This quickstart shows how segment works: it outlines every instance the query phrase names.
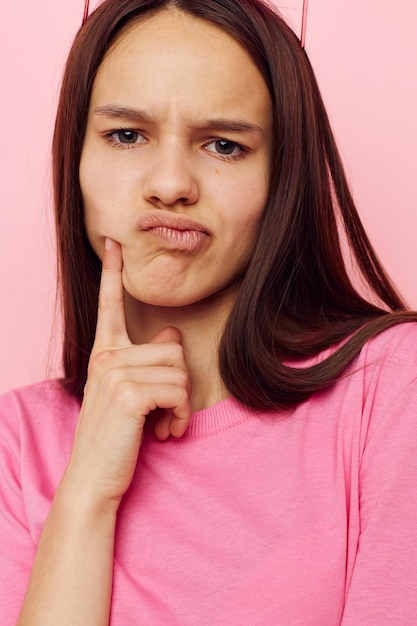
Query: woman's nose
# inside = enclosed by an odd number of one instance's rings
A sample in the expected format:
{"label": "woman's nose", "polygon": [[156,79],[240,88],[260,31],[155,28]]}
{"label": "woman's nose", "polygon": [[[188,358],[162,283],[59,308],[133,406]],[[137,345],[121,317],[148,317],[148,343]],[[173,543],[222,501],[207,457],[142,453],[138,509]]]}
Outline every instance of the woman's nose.
{"label": "woman's nose", "polygon": [[155,152],[146,172],[143,191],[146,199],[153,204],[169,206],[179,203],[186,205],[194,204],[198,200],[199,192],[196,173],[192,161],[192,156],[186,148],[179,146],[174,142],[169,145],[162,145],[155,148]]}

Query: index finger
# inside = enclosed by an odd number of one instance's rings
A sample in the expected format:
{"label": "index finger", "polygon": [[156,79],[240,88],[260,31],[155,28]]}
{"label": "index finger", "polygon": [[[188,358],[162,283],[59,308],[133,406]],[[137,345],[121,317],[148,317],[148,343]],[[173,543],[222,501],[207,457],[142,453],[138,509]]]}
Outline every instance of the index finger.
{"label": "index finger", "polygon": [[106,237],[102,262],[102,270],[99,295],[97,325],[94,346],[99,346],[108,347],[112,346],[121,347],[131,344],[127,331],[126,326],[124,303],[124,292],[122,278],[123,261],[122,257],[120,244]]}

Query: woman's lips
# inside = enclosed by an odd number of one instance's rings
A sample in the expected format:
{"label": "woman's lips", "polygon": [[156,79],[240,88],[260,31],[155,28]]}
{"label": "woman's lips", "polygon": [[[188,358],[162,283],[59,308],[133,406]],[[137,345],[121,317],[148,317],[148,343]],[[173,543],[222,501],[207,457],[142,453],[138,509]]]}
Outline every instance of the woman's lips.
{"label": "woman's lips", "polygon": [[204,242],[209,235],[207,229],[201,224],[184,215],[175,214],[164,211],[142,213],[138,221],[138,230],[156,239],[166,247],[180,251],[187,251],[191,252],[197,250]]}
{"label": "woman's lips", "polygon": [[178,230],[167,227],[156,227],[144,231],[151,236],[156,238],[168,246],[179,251],[194,251],[202,245],[207,235],[201,231],[191,230]]}

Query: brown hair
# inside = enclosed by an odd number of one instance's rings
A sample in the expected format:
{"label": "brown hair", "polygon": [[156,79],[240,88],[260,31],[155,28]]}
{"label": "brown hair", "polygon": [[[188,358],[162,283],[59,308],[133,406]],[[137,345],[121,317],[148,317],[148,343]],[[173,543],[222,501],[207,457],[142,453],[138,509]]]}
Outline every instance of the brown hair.
{"label": "brown hair", "polygon": [[[268,85],[274,108],[274,157],[271,165],[269,198],[264,210],[257,241],[250,263],[241,281],[238,297],[223,334],[219,355],[222,377],[229,391],[242,402],[256,408],[278,408],[296,404],[335,381],[370,337],[394,324],[416,318],[415,314],[406,312],[404,304],[380,264],[363,229],[353,202],[311,65],[296,36],[276,12],[258,0],[106,0],[89,18],[78,34],[69,56],[60,97],[53,146],[54,179],[59,269],[64,325],[63,363],[65,376],[62,382],[68,391],[81,398],[85,382],[89,356],[94,340],[101,265],[86,237],[78,172],[93,80],[106,52],[124,28],[134,20],[171,6],[211,22],[228,32],[248,51]],[[342,255],[339,228],[346,238],[352,255],[371,295],[368,301],[352,284]],[[310,368],[284,366],[283,359],[303,359],[343,340],[347,339],[329,358]]]}

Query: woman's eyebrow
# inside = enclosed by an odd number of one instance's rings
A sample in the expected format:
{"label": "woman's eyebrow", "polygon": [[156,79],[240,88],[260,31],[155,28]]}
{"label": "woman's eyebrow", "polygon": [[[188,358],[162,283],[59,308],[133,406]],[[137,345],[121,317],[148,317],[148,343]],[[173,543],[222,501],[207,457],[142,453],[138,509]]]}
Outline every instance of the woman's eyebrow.
{"label": "woman's eyebrow", "polygon": [[144,110],[127,107],[116,105],[109,104],[109,105],[98,106],[93,110],[93,114],[105,117],[114,118],[119,118],[128,119],[134,121],[143,121],[150,122],[154,121],[152,117],[146,112]]}
{"label": "woman's eyebrow", "polygon": [[234,132],[261,133],[264,133],[264,129],[256,124],[249,122],[241,120],[217,119],[206,120],[202,125],[203,127],[208,128],[215,130]]}
{"label": "woman's eyebrow", "polygon": [[[258,125],[241,119],[226,119],[221,118],[217,119],[210,119],[192,124],[197,128],[204,128],[218,131],[231,132],[264,133],[264,129]],[[111,105],[98,106],[93,110],[93,114],[110,118],[125,119],[131,121],[154,123],[155,121],[152,115],[141,109],[139,109],[109,104]]]}

